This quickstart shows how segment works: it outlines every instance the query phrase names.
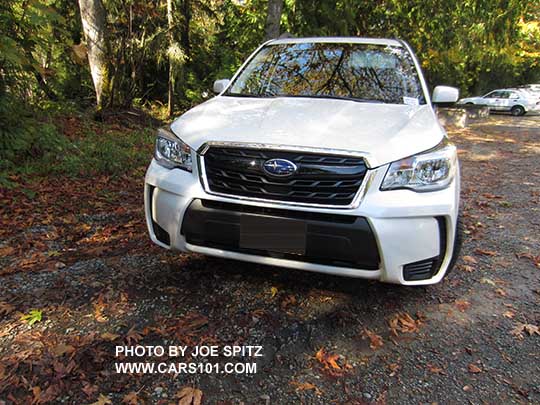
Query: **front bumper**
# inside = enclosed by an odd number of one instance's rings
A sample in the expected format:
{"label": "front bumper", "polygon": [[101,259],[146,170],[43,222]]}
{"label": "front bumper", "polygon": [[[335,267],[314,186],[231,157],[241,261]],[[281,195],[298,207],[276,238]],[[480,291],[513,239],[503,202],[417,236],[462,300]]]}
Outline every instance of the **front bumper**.
{"label": "front bumper", "polygon": [[[372,170],[365,179],[366,184],[359,207],[350,209],[322,208],[242,200],[211,195],[205,192],[198,177],[196,163],[191,173],[178,169],[168,170],[152,161],[147,172],[145,182],[145,211],[149,232],[153,242],[165,248],[187,252],[193,252],[233,259],[337,275],[379,280],[385,282],[407,285],[422,285],[438,283],[443,277],[451,260],[459,205],[459,172],[449,188],[435,192],[417,193],[409,190],[379,191],[379,187],[387,170],[388,164]],[[360,218],[368,224],[369,232],[360,239],[347,238],[345,245],[350,245],[356,252],[347,256],[346,260],[321,260],[320,249],[311,249],[310,255],[315,257],[299,258],[285,254],[279,255],[241,249],[235,246],[207,242],[200,236],[193,238],[193,232],[185,229],[186,213],[198,207],[197,215],[207,215],[200,211],[200,201],[214,202],[214,209],[219,202],[229,212],[235,204],[259,210],[265,208],[283,212],[276,215],[292,216],[303,213],[311,213],[315,216],[334,215],[351,217],[351,222],[356,222],[355,217]],[[427,261],[431,260],[436,268],[427,278],[419,280],[403,271],[405,266],[408,270],[421,267]],[[229,230],[234,229],[234,218],[228,221]],[[367,261],[371,249],[378,249]],[[373,257],[377,257],[377,265],[373,266]],[[332,248],[326,256],[331,256]]]}

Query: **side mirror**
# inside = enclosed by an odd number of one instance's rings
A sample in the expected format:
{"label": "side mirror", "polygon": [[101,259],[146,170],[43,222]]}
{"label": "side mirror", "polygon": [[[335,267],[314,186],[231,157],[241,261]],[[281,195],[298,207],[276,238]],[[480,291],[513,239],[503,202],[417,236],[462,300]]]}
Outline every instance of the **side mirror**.
{"label": "side mirror", "polygon": [[451,103],[455,103],[459,98],[459,91],[457,88],[446,86],[436,86],[433,92],[432,99],[432,103],[436,104]]}
{"label": "side mirror", "polygon": [[222,79],[220,80],[216,80],[214,83],[213,88],[213,92],[217,94],[219,94],[224,91],[227,87],[229,85],[230,81],[229,79]]}

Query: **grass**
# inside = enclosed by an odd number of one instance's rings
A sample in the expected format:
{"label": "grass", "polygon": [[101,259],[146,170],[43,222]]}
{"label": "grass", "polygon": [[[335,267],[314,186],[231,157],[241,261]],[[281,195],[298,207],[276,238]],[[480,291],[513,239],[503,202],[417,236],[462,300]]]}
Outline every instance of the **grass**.
{"label": "grass", "polygon": [[68,112],[49,112],[38,117],[26,117],[23,122],[11,123],[10,132],[1,133],[4,149],[0,155],[0,187],[13,187],[19,182],[42,176],[57,175],[64,175],[76,177],[89,177],[97,175],[121,175],[146,166],[152,157],[155,129],[131,123],[125,123],[120,120],[107,123],[98,123],[85,114],[70,111]]}
{"label": "grass", "polygon": [[84,137],[72,141],[68,147],[55,157],[57,164],[53,167],[40,165],[39,172],[44,173],[48,171],[70,175],[121,174],[145,165],[150,161],[152,154],[152,148],[155,135],[154,131],[146,129],[136,129],[138,130],[120,131],[122,130],[109,131],[99,134],[88,132]]}

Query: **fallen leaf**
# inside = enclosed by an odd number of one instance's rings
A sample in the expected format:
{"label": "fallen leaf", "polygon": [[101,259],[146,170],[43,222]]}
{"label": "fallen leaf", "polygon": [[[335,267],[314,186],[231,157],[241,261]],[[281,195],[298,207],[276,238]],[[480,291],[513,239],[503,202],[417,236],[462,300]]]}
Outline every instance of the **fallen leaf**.
{"label": "fallen leaf", "polygon": [[486,278],[483,278],[479,281],[483,284],[487,284],[492,286],[496,286],[496,283],[490,279]]}
{"label": "fallen leaf", "polygon": [[497,252],[495,251],[485,249],[477,248],[476,250],[475,248],[475,253],[488,256],[496,256],[497,254]]}
{"label": "fallen leaf", "polygon": [[493,199],[500,199],[503,197],[499,196],[489,193],[483,193],[482,196],[486,197],[484,198]]}
{"label": "fallen leaf", "polygon": [[294,295],[288,295],[288,296],[284,298],[280,305],[283,310],[285,310],[290,306],[294,306],[296,303],[296,299]]}
{"label": "fallen leaf", "polygon": [[275,287],[271,287],[270,292],[271,298],[273,298],[277,295],[278,291],[279,290]]}
{"label": "fallen leaf", "polygon": [[518,338],[520,340],[524,338],[523,332],[525,332],[530,336],[537,334],[535,335],[540,335],[540,329],[538,326],[530,324],[518,323],[516,327],[511,331],[511,334]]}
{"label": "fallen leaf", "polygon": [[429,364],[427,366],[428,369],[431,373],[444,375],[445,373],[443,369],[443,368],[440,367],[435,365]]}
{"label": "fallen leaf", "polygon": [[86,381],[83,385],[82,391],[90,398],[91,397],[98,391],[98,387],[87,382]]}
{"label": "fallen leaf", "polygon": [[75,348],[73,346],[62,343],[56,346],[51,350],[55,357],[60,357],[64,355],[65,354],[70,354],[74,352]]}
{"label": "fallen leaf", "polygon": [[334,370],[341,370],[341,368],[337,363],[337,359],[339,359],[339,355],[335,354],[330,354],[326,352],[325,352],[324,348],[322,348],[316,353],[315,358],[322,364],[323,364],[325,369]]}
{"label": "fallen leaf", "polygon": [[465,312],[470,306],[471,305],[469,301],[463,300],[456,300],[455,302],[455,306],[457,307],[460,312]]}
{"label": "fallen leaf", "polygon": [[302,383],[294,381],[291,381],[290,384],[294,386],[296,391],[301,391],[314,390],[316,395],[322,395],[322,392],[318,387],[311,383],[306,382]]}
{"label": "fallen leaf", "polygon": [[100,394],[97,401],[91,404],[92,405],[112,405],[112,401],[106,396],[102,394]]}
{"label": "fallen leaf", "polygon": [[107,332],[105,332],[100,335],[102,339],[109,341],[113,341],[119,338],[119,335]]}
{"label": "fallen leaf", "polygon": [[472,390],[472,387],[470,385],[466,385],[462,388],[463,390],[463,391],[467,392]]}
{"label": "fallen leaf", "polygon": [[381,336],[367,329],[364,330],[364,335],[368,337],[370,341],[370,347],[373,351],[374,350],[378,349],[384,345],[384,344],[383,340]]}
{"label": "fallen leaf", "polygon": [[139,398],[138,397],[138,392],[132,391],[124,396],[122,402],[123,403],[130,405],[137,405],[141,402]]}
{"label": "fallen leaf", "polygon": [[501,288],[497,288],[495,291],[498,295],[502,296],[506,296],[507,294],[505,290]]}
{"label": "fallen leaf", "polygon": [[407,333],[416,333],[419,329],[419,325],[421,325],[421,321],[413,319],[407,312],[402,312],[395,315],[389,320],[389,324],[391,332],[396,336],[398,336],[398,332]]}
{"label": "fallen leaf", "polygon": [[125,339],[128,345],[132,345],[133,343],[137,343],[143,337],[139,332],[135,330],[135,326],[133,326],[127,333],[125,337]]}
{"label": "fallen leaf", "polygon": [[9,304],[6,302],[0,302],[0,314],[7,315],[13,312],[15,308],[15,307],[10,304]]}
{"label": "fallen leaf", "polygon": [[517,258],[525,258],[529,259],[533,262],[536,267],[540,268],[540,255],[538,255],[536,256],[528,252],[524,252],[516,254]]}
{"label": "fallen leaf", "polygon": [[1,248],[0,249],[0,256],[8,256],[14,253],[15,251],[16,250],[12,247],[10,246],[6,246]]}
{"label": "fallen leaf", "polygon": [[508,310],[503,313],[503,316],[509,319],[513,319],[514,318],[516,313],[515,312],[511,310]]}
{"label": "fallen leaf", "polygon": [[37,404],[41,402],[41,388],[38,386],[36,386],[32,388],[33,398],[32,403]]}
{"label": "fallen leaf", "polygon": [[475,364],[474,363],[470,363],[468,366],[468,370],[469,372],[474,374],[482,372],[483,370]]}
{"label": "fallen leaf", "polygon": [[179,400],[178,405],[201,405],[202,395],[203,395],[202,391],[196,388],[190,387],[184,387],[175,395]]}
{"label": "fallen leaf", "polygon": [[104,302],[103,295],[102,297],[101,293],[96,302],[93,303],[94,311],[94,317],[97,322],[104,323],[108,321],[106,317],[103,313],[104,309],[106,308],[106,304]]}
{"label": "fallen leaf", "polygon": [[523,328],[528,334],[530,336],[532,336],[534,334],[540,335],[540,330],[538,326],[530,324],[525,324]]}
{"label": "fallen leaf", "polygon": [[474,271],[474,268],[472,266],[466,265],[460,265],[462,266],[460,268],[464,271],[470,273]]}
{"label": "fallen leaf", "polygon": [[476,259],[474,257],[467,255],[465,256],[463,256],[462,259],[466,262],[470,264],[476,264],[478,263]]}
{"label": "fallen leaf", "polygon": [[388,367],[391,373],[390,372],[389,376],[393,377],[396,373],[402,367],[397,363],[392,363],[388,365]]}

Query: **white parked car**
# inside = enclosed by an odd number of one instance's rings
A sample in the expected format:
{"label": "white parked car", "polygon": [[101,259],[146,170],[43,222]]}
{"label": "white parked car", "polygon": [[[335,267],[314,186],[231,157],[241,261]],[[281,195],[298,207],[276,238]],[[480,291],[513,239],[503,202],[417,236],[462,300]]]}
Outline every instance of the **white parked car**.
{"label": "white parked car", "polygon": [[[399,40],[351,38],[273,39],[257,49],[231,80],[218,80],[214,86],[217,96],[192,109],[158,132],[154,157],[147,171],[145,182],[145,210],[151,240],[164,248],[265,264],[407,285],[425,285],[439,282],[453,265],[459,246],[458,220],[460,180],[456,147],[450,143],[433,110],[429,93],[418,62],[407,44]],[[439,85],[433,92],[433,102],[452,103],[458,99],[458,89]]]}
{"label": "white parked car", "polygon": [[518,88],[522,88],[527,89],[533,92],[537,92],[536,93],[540,92],[540,84],[528,84],[526,85],[518,86]]}
{"label": "white parked car", "polygon": [[457,104],[475,104],[489,107],[490,111],[509,112],[515,116],[520,116],[525,114],[530,111],[538,110],[540,107],[540,103],[537,97],[527,91],[520,89],[500,89],[492,91],[481,97],[473,97],[460,99]]}
{"label": "white parked car", "polygon": [[518,90],[522,90],[527,92],[539,101],[540,101],[540,85],[538,84],[532,84],[528,85],[518,86]]}

